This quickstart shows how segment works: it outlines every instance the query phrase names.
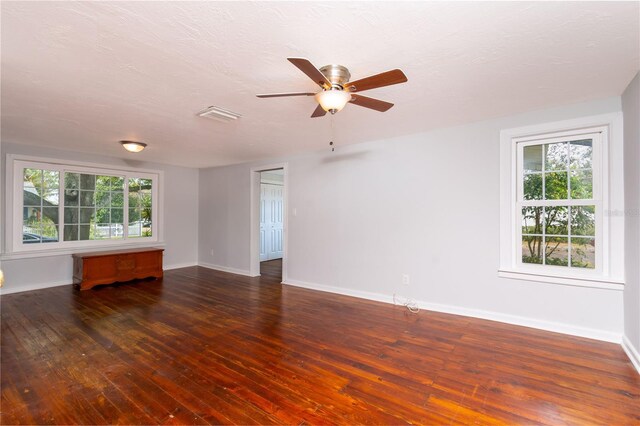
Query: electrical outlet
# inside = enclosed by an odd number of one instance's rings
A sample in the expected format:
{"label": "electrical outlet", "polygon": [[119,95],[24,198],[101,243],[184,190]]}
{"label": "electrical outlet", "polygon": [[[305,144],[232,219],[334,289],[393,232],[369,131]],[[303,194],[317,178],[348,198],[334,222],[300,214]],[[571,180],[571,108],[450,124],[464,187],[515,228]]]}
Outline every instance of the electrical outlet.
{"label": "electrical outlet", "polygon": [[210,252],[210,254],[213,258],[214,254],[214,249],[211,249]]}
{"label": "electrical outlet", "polygon": [[407,274],[403,274],[402,277],[402,284],[406,286],[408,286],[410,283],[410,276]]}

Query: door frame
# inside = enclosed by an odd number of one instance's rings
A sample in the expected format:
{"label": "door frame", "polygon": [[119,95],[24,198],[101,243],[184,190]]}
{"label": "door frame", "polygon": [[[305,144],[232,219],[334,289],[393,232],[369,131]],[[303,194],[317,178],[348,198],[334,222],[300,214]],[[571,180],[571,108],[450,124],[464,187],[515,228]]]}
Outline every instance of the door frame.
{"label": "door frame", "polygon": [[284,163],[268,164],[251,168],[250,175],[251,190],[250,193],[251,200],[250,201],[251,208],[250,215],[250,276],[255,277],[260,276],[260,251],[259,249],[260,239],[260,176],[261,172],[280,169],[283,169],[283,246],[282,269],[282,282],[286,282],[287,274],[288,244],[288,163]]}

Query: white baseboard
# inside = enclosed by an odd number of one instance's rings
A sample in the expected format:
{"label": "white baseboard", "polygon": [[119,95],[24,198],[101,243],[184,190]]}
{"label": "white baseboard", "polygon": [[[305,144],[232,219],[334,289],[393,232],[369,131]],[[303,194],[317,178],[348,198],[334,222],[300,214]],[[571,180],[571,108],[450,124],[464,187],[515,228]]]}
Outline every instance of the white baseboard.
{"label": "white baseboard", "polygon": [[440,304],[417,301],[418,305],[423,309],[489,320],[538,329],[564,334],[620,344],[622,337],[621,333],[617,333],[608,331],[577,326],[568,324],[547,321],[501,313]]}
{"label": "white baseboard", "polygon": [[204,262],[198,262],[197,266],[205,267],[206,268],[224,272],[226,272],[246,276],[253,277],[249,270],[245,270],[228,267],[212,264]]}
{"label": "white baseboard", "polygon": [[72,284],[71,280],[62,281],[50,282],[34,284],[24,285],[17,287],[2,287],[0,290],[0,295],[4,295],[28,291],[39,290],[54,287]]}
{"label": "white baseboard", "polygon": [[[541,320],[494,312],[433,303],[422,301],[415,301],[421,309],[495,321],[576,336],[620,344],[622,340],[622,335],[618,333]],[[393,303],[393,296],[318,284],[288,279],[284,284],[315,290],[339,294],[387,303]]]}
{"label": "white baseboard", "polygon": [[640,354],[636,348],[632,344],[629,340],[626,335],[623,335],[622,340],[622,347],[637,371],[640,375]]}
{"label": "white baseboard", "polygon": [[282,284],[314,290],[338,294],[376,301],[380,302],[393,304],[393,297],[382,294],[355,290],[332,286],[318,284],[295,280],[288,279],[282,282]]}
{"label": "white baseboard", "polygon": [[180,263],[168,265],[163,265],[163,270],[170,270],[188,267],[198,266],[197,262],[186,262],[184,263]]}

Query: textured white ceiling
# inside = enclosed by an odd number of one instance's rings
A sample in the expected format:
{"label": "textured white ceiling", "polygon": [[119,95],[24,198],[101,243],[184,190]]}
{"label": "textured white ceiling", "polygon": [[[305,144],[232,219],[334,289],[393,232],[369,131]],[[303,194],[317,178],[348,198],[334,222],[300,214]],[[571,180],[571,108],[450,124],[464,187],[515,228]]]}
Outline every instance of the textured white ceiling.
{"label": "textured white ceiling", "polygon": [[[619,95],[639,68],[639,2],[326,2],[1,2],[2,140],[131,158],[116,142],[121,139],[142,140],[150,145],[137,159],[198,167],[230,164],[326,148],[331,134],[331,118],[308,118],[316,106],[312,97],[257,99],[255,93],[314,90],[318,87],[285,59],[292,56],[308,57],[317,67],[336,62],[350,68],[352,80],[398,67],[408,75],[409,83],[372,90],[363,94],[396,103],[386,114],[350,105],[333,117],[337,145],[407,134],[551,106]],[[243,114],[239,121],[227,123],[196,117],[196,112],[212,104]]]}

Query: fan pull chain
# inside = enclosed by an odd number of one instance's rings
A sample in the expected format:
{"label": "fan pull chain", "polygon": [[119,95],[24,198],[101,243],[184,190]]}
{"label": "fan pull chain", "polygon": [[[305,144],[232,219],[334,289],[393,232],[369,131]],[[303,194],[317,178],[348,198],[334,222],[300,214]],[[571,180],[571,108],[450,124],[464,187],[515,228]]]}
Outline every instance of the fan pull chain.
{"label": "fan pull chain", "polygon": [[334,134],[334,118],[333,113],[330,117],[331,135],[329,144],[331,148],[331,151],[333,152],[335,151],[334,142],[335,137]]}

